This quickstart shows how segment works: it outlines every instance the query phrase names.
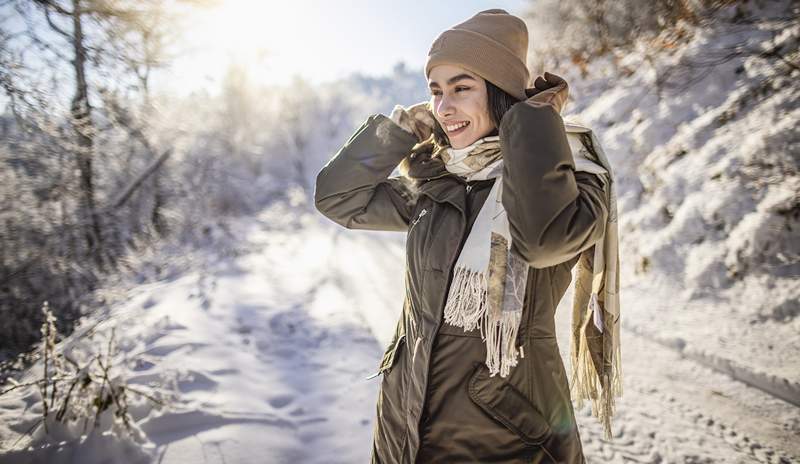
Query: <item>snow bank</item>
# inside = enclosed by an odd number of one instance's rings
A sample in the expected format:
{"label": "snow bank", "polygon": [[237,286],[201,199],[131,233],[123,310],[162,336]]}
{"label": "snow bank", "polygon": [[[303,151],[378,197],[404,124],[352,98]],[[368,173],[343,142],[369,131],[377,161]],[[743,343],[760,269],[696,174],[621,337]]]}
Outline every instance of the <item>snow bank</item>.
{"label": "snow bank", "polygon": [[800,132],[796,131],[800,115],[800,70],[765,52],[778,51],[785,56],[797,56],[800,23],[777,19],[788,11],[787,2],[753,2],[745,5],[753,21],[721,21],[691,30],[687,43],[657,55],[643,43],[636,51],[619,57],[619,67],[612,66],[608,58],[593,61],[589,80],[567,71],[567,80],[575,83],[565,117],[586,123],[596,130],[617,173],[619,186],[622,286],[637,290],[637,299],[626,301],[623,287],[623,319],[666,338],[679,337],[698,350],[724,356],[750,369],[799,383],[800,368],[795,359],[800,350],[800,243]]}

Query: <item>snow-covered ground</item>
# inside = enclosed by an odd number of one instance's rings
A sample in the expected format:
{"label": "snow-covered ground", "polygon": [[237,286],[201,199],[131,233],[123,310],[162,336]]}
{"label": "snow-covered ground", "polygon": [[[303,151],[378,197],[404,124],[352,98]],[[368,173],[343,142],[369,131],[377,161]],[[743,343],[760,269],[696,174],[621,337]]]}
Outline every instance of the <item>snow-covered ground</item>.
{"label": "snow-covered ground", "polygon": [[[234,228],[244,244],[238,256],[208,261],[208,265],[170,280],[134,287],[125,301],[112,309],[109,317],[95,329],[94,346],[104,346],[111,327],[116,327],[117,351],[113,364],[126,383],[168,397],[165,407],[156,407],[145,398],[137,398],[131,414],[142,435],[139,441],[118,430],[86,441],[58,443],[77,434],[66,430],[47,447],[31,451],[13,451],[0,455],[1,462],[146,462],[177,463],[200,462],[256,463],[276,462],[364,462],[369,456],[373,414],[378,380],[364,380],[377,366],[382,346],[371,333],[363,315],[367,307],[353,299],[350,290],[360,289],[360,295],[369,295],[374,287],[354,280],[348,268],[364,262],[365,253],[375,249],[322,228],[317,218],[307,213],[292,227],[274,228],[297,212],[275,208]],[[8,393],[0,404],[2,444],[7,447],[39,417],[38,390],[30,389]],[[80,329],[60,345],[64,351],[90,349]],[[38,429],[32,444],[38,447],[50,442]],[[362,279],[380,273],[380,269],[360,267]],[[81,327],[94,327],[94,316]],[[389,309],[382,301],[377,311]],[[42,375],[35,368],[28,375]],[[23,439],[17,450],[27,445]]]}
{"label": "snow-covered ground", "polygon": [[[239,221],[232,230],[243,238],[237,254],[215,260],[211,254],[203,267],[161,282],[133,287],[127,299],[104,315],[90,318],[59,348],[74,352],[104,345],[111,328],[116,327],[118,351],[114,359],[115,374],[129,384],[150,392],[161,392],[167,402],[162,408],[138,397],[130,408],[139,435],[131,436],[103,421],[99,432],[81,440],[76,428],[59,430],[53,438],[38,430],[9,450],[10,445],[40,417],[36,389],[14,391],[0,398],[0,441],[3,445],[2,463],[196,462],[255,463],[355,463],[368,461],[379,378],[365,379],[375,370],[402,303],[403,234],[347,231],[315,215],[276,204],[258,217]],[[613,426],[614,440],[606,442],[588,404],[576,412],[589,462],[790,462],[800,458],[800,416],[797,408],[680,356],[677,352],[627,330],[623,332],[623,392]],[[558,312],[560,348],[567,363],[570,294],[566,295]],[[630,288],[623,295],[622,308],[654,302],[659,297]],[[90,341],[80,334],[100,320]],[[625,318],[634,324],[637,312]],[[40,375],[35,367],[28,375]]]}

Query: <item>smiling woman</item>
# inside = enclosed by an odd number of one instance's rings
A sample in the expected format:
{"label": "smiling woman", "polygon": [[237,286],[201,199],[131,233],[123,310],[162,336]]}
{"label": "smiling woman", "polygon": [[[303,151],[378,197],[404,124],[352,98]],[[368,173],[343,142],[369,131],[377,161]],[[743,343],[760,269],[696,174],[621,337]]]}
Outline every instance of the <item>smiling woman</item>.
{"label": "smiling woman", "polygon": [[[573,384],[580,396],[594,398],[610,439],[611,393],[621,393],[619,377],[614,297],[619,286],[606,281],[615,271],[606,272],[606,263],[618,259],[614,251],[595,261],[595,250],[617,250],[614,232],[606,233],[610,211],[615,211],[606,162],[591,145],[573,152],[560,114],[568,94],[567,81],[549,72],[537,78],[530,89],[526,62],[528,35],[524,21],[501,9],[485,10],[441,33],[429,50],[425,71],[431,99],[405,108],[397,104],[389,117],[372,114],[316,176],[315,205],[322,214],[348,229],[406,231],[406,297],[394,336],[384,354],[378,374],[383,374],[377,403],[371,463],[499,462],[510,463],[584,463],[584,458],[566,375],[555,338],[554,313],[571,280],[572,269],[577,266],[573,336]],[[402,177],[388,177],[399,163]],[[600,282],[608,291],[598,296]],[[594,386],[602,385],[602,399]]]}
{"label": "smiling woman", "polygon": [[[442,147],[464,148],[482,137],[489,135],[497,135],[500,123],[504,114],[519,100],[491,82],[468,70],[456,65],[440,65],[432,68],[429,80],[431,96],[430,107],[424,108],[433,114],[439,125],[433,128],[435,146]],[[457,119],[446,120],[447,115],[454,112],[456,107],[460,112],[473,114],[483,123],[483,127],[471,117],[462,121]],[[443,87],[453,94],[449,101],[445,96]],[[441,153],[441,148],[434,152],[434,158]],[[445,86],[440,85],[437,80],[445,81]],[[467,127],[472,127],[472,131],[466,131]]]}

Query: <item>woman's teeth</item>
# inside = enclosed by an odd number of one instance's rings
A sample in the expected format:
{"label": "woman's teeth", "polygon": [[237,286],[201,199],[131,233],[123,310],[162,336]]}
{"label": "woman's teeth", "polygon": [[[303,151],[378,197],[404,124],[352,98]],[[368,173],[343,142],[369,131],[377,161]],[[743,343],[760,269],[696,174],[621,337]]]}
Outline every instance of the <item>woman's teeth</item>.
{"label": "woman's teeth", "polygon": [[454,132],[462,128],[462,127],[466,127],[469,123],[469,121],[465,121],[467,122],[463,122],[453,125],[447,125],[446,128],[448,132]]}

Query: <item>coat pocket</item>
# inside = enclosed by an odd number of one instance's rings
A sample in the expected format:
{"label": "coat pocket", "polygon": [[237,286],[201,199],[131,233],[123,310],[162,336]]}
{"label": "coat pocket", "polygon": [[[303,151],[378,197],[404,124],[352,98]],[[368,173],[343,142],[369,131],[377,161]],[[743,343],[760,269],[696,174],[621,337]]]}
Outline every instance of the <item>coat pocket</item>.
{"label": "coat pocket", "polygon": [[520,437],[523,442],[530,445],[541,445],[551,436],[551,430],[547,421],[535,407],[518,389],[498,376],[490,377],[488,368],[483,363],[479,363],[470,377],[467,388],[470,399],[484,411]]}
{"label": "coat pocket", "polygon": [[388,372],[393,366],[399,349],[402,349],[402,345],[405,340],[406,336],[405,334],[401,334],[396,340],[396,341],[387,348],[382,358],[380,366],[377,372],[376,372],[365,378],[367,380],[371,379],[385,372]]}

